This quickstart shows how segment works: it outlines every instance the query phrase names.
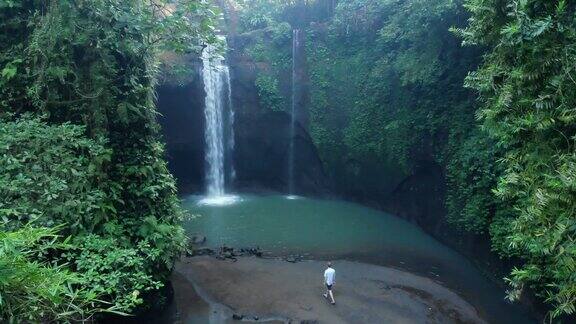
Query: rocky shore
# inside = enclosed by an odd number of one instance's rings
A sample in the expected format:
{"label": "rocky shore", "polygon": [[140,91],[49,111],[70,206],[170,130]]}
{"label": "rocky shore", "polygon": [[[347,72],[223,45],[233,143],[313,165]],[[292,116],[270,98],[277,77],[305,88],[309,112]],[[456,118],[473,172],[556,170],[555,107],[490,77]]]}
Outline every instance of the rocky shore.
{"label": "rocky shore", "polygon": [[[432,280],[395,269],[350,261],[334,261],[338,279],[335,288],[336,306],[331,305],[322,297],[323,289],[322,274],[325,264],[321,261],[259,257],[261,250],[221,248],[204,255],[183,258],[176,266],[175,275],[193,285],[200,296],[211,305],[212,312],[219,314],[210,318],[223,323],[238,321],[292,323],[485,323],[475,308],[455,293]],[[178,295],[178,284],[175,288]]]}

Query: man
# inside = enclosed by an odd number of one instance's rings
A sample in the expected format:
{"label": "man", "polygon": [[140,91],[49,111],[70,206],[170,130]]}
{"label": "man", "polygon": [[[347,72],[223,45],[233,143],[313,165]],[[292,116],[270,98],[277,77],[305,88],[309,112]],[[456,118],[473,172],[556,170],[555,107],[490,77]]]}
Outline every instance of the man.
{"label": "man", "polygon": [[332,263],[328,261],[327,266],[327,268],[324,273],[324,281],[326,285],[327,289],[327,293],[323,294],[324,298],[326,298],[330,297],[331,303],[333,305],[335,305],[335,302],[332,290],[332,288],[335,282],[335,271],[332,267]]}

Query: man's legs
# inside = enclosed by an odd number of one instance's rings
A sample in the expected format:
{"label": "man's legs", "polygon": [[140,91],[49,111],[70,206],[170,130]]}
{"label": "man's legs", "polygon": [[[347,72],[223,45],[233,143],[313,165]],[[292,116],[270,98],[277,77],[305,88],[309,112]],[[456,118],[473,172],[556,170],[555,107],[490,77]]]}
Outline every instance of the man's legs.
{"label": "man's legs", "polygon": [[335,304],[335,301],[332,290],[332,286],[330,285],[329,287],[327,284],[327,292],[322,295],[326,298],[330,297],[331,303],[334,304]]}
{"label": "man's legs", "polygon": [[335,300],[333,294],[332,289],[330,289],[329,288],[328,293],[330,297],[332,305],[333,304],[335,304]]}

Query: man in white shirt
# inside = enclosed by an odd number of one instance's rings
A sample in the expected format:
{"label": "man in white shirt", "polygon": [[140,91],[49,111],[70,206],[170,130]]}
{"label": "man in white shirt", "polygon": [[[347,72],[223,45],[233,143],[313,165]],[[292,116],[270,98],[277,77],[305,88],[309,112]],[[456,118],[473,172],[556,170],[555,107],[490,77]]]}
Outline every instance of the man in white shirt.
{"label": "man in white shirt", "polygon": [[335,305],[335,302],[332,290],[332,288],[335,282],[335,271],[332,267],[332,263],[328,261],[327,268],[324,273],[324,284],[325,282],[327,288],[327,292],[322,295],[326,298],[330,297],[332,306],[333,305]]}

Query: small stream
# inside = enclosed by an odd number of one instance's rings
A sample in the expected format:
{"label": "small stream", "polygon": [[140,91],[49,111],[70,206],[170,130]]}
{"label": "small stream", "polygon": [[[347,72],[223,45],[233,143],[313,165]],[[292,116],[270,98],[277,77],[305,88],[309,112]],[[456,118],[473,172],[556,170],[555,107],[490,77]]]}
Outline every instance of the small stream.
{"label": "small stream", "polygon": [[322,200],[298,197],[241,195],[234,204],[215,206],[202,204],[199,196],[185,197],[183,204],[192,216],[184,225],[189,234],[201,233],[208,238],[207,246],[216,248],[223,245],[239,248],[257,246],[275,255],[298,255],[313,259],[344,259],[394,267],[431,278],[456,292],[477,308],[482,317],[491,323],[535,323],[534,319],[517,305],[505,302],[503,290],[485,277],[468,259],[437,241],[414,225],[397,217],[353,203],[334,200]]}

